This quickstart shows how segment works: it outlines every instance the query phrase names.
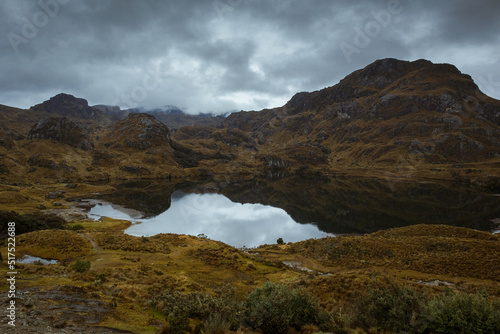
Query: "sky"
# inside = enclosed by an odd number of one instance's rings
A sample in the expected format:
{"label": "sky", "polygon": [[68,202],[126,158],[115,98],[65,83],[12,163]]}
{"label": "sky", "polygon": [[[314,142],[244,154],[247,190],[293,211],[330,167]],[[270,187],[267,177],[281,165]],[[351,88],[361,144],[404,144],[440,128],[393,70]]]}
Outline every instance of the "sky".
{"label": "sky", "polygon": [[237,110],[257,110],[282,106],[297,92],[318,90],[335,84],[348,74],[381,58],[396,58],[404,60],[427,59],[436,63],[450,63],[471,76],[483,92],[500,100],[500,1],[496,0],[363,0],[359,1],[335,0],[120,0],[0,0],[0,104],[23,108],[28,108],[62,92],[87,99],[89,104],[119,105],[122,109],[174,105],[189,113],[208,112],[219,113]]}

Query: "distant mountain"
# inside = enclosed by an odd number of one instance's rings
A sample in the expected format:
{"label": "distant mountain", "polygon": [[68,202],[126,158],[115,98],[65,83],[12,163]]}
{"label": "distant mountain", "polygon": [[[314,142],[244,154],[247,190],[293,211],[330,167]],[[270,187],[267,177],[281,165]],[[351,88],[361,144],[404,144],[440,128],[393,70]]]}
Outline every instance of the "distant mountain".
{"label": "distant mountain", "polygon": [[30,108],[31,110],[36,111],[45,111],[49,113],[54,113],[62,116],[84,118],[82,119],[98,118],[102,116],[102,112],[98,109],[89,106],[87,100],[81,98],[77,98],[72,95],[61,93],[40,104],[38,104]]}
{"label": "distant mountain", "polygon": [[195,115],[187,114],[180,108],[176,106],[167,106],[160,108],[155,108],[151,109],[145,108],[137,108],[125,110],[126,113],[138,112],[143,113],[147,113],[156,117],[160,121],[168,125],[171,130],[177,129],[183,126],[195,125],[208,126],[216,126],[224,120],[225,115],[216,115],[209,113],[200,113]]}
{"label": "distant mountain", "polygon": [[186,114],[182,109],[176,106],[169,105],[157,108],[147,108],[143,107],[121,110],[119,106],[99,105],[89,106],[87,100],[63,93],[61,93],[45,101],[30,108],[30,110],[37,112],[45,112],[52,114],[68,117],[73,120],[79,120],[88,123],[89,120],[100,121],[101,125],[107,125],[125,119],[130,113],[146,113],[155,116],[157,119],[166,124],[172,129],[176,129],[188,125],[194,125],[215,126],[221,122],[225,117],[225,115],[214,115],[210,113],[202,113],[195,115]]}
{"label": "distant mountain", "polygon": [[[387,179],[447,179],[500,189],[500,102],[483,94],[470,76],[462,73],[451,64],[435,64],[424,59],[411,62],[392,59],[381,59],[347,76],[336,85],[312,92],[298,92],[282,107],[257,111],[244,111],[218,116],[209,114],[189,115],[173,105],[154,109],[122,110],[115,106],[100,105],[91,107],[86,100],[66,94],[60,94],[25,111],[0,105],[0,165],[4,165],[1,178],[53,179],[57,173],[65,178],[76,177],[87,179],[131,178],[200,175],[265,174],[273,179],[292,174],[325,174],[371,176]],[[38,152],[36,159],[29,158],[32,152]],[[36,161],[37,165],[31,165],[26,161]]]}

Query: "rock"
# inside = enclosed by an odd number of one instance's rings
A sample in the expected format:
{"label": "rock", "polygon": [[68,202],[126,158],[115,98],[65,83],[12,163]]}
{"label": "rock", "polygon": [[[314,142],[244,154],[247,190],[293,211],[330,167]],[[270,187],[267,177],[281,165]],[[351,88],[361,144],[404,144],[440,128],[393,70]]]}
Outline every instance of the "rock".
{"label": "rock", "polygon": [[54,192],[49,192],[47,196],[45,196],[49,199],[64,198],[64,195],[65,191],[52,191]]}
{"label": "rock", "polygon": [[43,204],[39,204],[38,207],[38,209],[43,210],[47,209],[45,208],[47,207]]}
{"label": "rock", "polygon": [[53,206],[58,207],[63,205],[59,202],[55,202],[54,201]]}
{"label": "rock", "polygon": [[71,221],[84,220],[88,218],[86,214],[81,210],[74,208],[70,208],[72,209],[50,209],[45,211],[45,213],[50,214],[54,214],[69,222]]}
{"label": "rock", "polygon": [[88,130],[74,122],[63,116],[49,116],[40,120],[32,126],[28,134],[28,139],[32,140],[37,139],[49,139],[64,143],[83,150],[89,150],[93,148],[90,137],[88,134]]}

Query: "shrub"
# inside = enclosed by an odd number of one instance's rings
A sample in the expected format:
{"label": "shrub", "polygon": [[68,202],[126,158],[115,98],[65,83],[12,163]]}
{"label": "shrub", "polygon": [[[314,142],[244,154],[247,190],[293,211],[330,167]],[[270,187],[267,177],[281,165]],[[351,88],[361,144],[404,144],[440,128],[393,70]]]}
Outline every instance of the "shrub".
{"label": "shrub", "polygon": [[205,322],[205,328],[203,332],[203,333],[210,334],[224,334],[229,333],[229,332],[231,325],[227,318],[224,314],[216,313],[211,313],[208,318]]}
{"label": "shrub", "polygon": [[468,294],[460,293],[436,297],[426,305],[424,315],[428,328],[431,332],[444,333],[500,333],[500,303],[492,303],[488,301],[487,295],[483,294],[470,295]]}
{"label": "shrub", "polygon": [[84,226],[80,224],[77,224],[72,226],[68,229],[76,231],[81,230],[85,229],[84,228]]}
{"label": "shrub", "polygon": [[328,316],[321,309],[317,301],[303,289],[291,290],[284,285],[267,282],[264,286],[254,289],[247,298],[247,316],[249,324],[255,329],[260,328],[265,333],[279,334],[280,333],[286,333],[290,327],[299,330],[303,326],[307,324],[317,325],[322,329],[328,328]]}
{"label": "shrub", "polygon": [[278,238],[277,240],[277,244],[281,245],[285,243],[284,242],[282,238]]}
{"label": "shrub", "polygon": [[426,296],[410,288],[392,283],[387,286],[381,286],[373,287],[359,298],[355,306],[354,324],[366,330],[376,327],[392,331],[396,333],[411,333],[420,332],[425,325],[420,315],[427,300]]}
{"label": "shrub", "polygon": [[83,273],[90,269],[91,264],[90,261],[82,260],[84,259],[79,258],[72,266],[72,268],[76,271],[80,273]]}
{"label": "shrub", "polygon": [[185,314],[189,318],[198,319],[207,322],[207,325],[211,323],[228,324],[234,328],[238,326],[243,310],[243,305],[234,298],[234,291],[227,288],[219,290],[216,295],[212,295],[205,293],[198,292],[182,293],[177,291],[167,290],[160,294],[154,296],[150,301],[151,305],[159,312],[168,315],[172,309],[178,309],[178,312]]}
{"label": "shrub", "polygon": [[175,308],[174,312],[170,313],[167,318],[168,324],[168,333],[175,334],[184,334],[186,331],[187,326],[189,322],[188,316],[183,312]]}

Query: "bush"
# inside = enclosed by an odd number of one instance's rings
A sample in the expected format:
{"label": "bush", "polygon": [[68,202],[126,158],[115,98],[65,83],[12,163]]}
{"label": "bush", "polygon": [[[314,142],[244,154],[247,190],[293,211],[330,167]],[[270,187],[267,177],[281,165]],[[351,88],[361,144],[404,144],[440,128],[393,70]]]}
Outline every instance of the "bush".
{"label": "bush", "polygon": [[203,332],[203,333],[208,334],[224,334],[229,333],[229,332],[231,325],[227,318],[224,314],[216,313],[211,313],[205,323],[205,328]]}
{"label": "bush", "polygon": [[500,303],[492,303],[488,301],[487,295],[483,294],[469,295],[470,294],[459,293],[436,297],[427,304],[425,308],[424,318],[426,319],[428,329],[432,332],[443,333],[500,333]]}
{"label": "bush", "polygon": [[91,265],[90,261],[87,261],[79,258],[72,266],[72,268],[76,271],[80,273],[83,273],[89,270]]}
{"label": "bush", "polygon": [[303,289],[291,290],[284,285],[267,282],[264,286],[254,289],[247,298],[247,316],[249,324],[255,329],[260,328],[265,333],[277,334],[282,333],[287,333],[290,327],[299,330],[303,325],[310,324],[316,325],[323,329],[328,329],[328,316],[321,309],[317,301]]}
{"label": "bush", "polygon": [[277,244],[281,245],[285,243],[284,242],[282,238],[278,238],[277,240]]}
{"label": "bush", "polygon": [[68,228],[71,230],[77,231],[85,229],[84,228],[84,226],[80,224],[75,224],[77,225],[74,225]]}
{"label": "bush", "polygon": [[243,312],[243,304],[235,299],[233,290],[226,288],[219,290],[215,296],[205,293],[198,292],[182,293],[177,291],[167,290],[160,294],[154,296],[150,301],[151,305],[159,312],[168,315],[172,309],[177,309],[179,313],[185,314],[189,318],[205,321],[207,326],[209,325],[213,327],[217,323],[224,327],[228,324],[235,329],[239,324],[240,319]]}
{"label": "bush", "polygon": [[425,295],[421,294],[410,288],[402,286],[393,283],[386,286],[382,286],[374,287],[360,297],[357,302],[355,308],[354,324],[366,330],[376,327],[392,331],[396,333],[411,333],[420,332],[425,325],[421,315],[424,306],[428,299]]}
{"label": "bush", "polygon": [[488,297],[484,294],[469,295],[464,293],[454,294],[449,294],[432,298],[407,287],[401,286],[393,283],[386,286],[381,286],[373,288],[358,299],[354,312],[354,324],[366,330],[377,328],[388,331],[398,333],[500,333],[500,302],[493,303],[488,301]]}
{"label": "bush", "polygon": [[189,322],[189,320],[186,314],[176,309],[175,311],[169,314],[167,318],[168,324],[168,333],[175,334],[184,334],[186,331],[187,326]]}

